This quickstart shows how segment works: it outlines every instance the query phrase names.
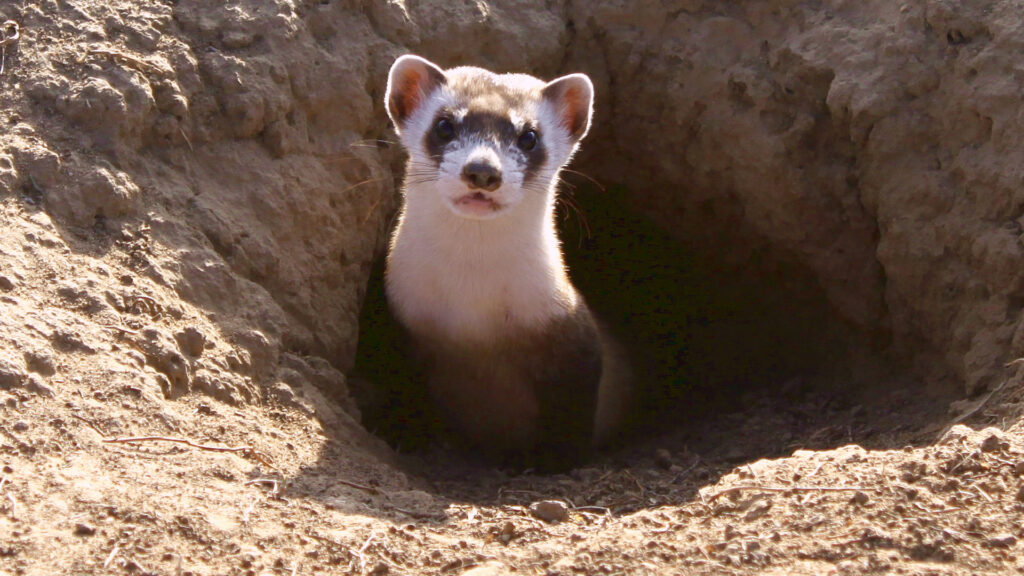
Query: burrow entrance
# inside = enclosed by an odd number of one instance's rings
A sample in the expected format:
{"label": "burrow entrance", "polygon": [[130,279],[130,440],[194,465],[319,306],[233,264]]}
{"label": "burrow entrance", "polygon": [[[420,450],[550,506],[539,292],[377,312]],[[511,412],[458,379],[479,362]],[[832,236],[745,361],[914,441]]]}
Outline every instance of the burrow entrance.
{"label": "burrow entrance", "polygon": [[[742,246],[743,252],[758,260],[756,266],[737,266],[726,237],[716,251],[696,249],[661,227],[631,202],[629,188],[567,173],[562,183],[559,228],[572,279],[598,314],[612,326],[619,340],[627,346],[637,373],[638,409],[618,447],[601,456],[601,462],[629,466],[648,461],[656,451],[699,452],[704,462],[724,464],[763,457],[779,457],[799,448],[828,448],[851,443],[884,448],[926,440],[941,420],[954,391],[915,379],[907,368],[884,354],[885,334],[858,330],[835,313],[812,274],[766,246]],[[465,465],[479,478],[481,462],[439,449],[435,439],[419,433],[429,399],[402,394],[410,372],[385,309],[382,262],[370,280],[362,316],[353,388],[367,429],[388,441],[400,453],[411,454],[412,470],[429,478],[448,478],[450,495],[465,498],[480,487],[464,485]]]}

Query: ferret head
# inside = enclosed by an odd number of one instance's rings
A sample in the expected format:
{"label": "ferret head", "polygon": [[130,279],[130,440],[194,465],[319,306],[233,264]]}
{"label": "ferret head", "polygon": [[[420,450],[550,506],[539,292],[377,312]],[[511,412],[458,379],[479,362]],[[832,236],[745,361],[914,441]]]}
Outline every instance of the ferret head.
{"label": "ferret head", "polygon": [[433,195],[424,201],[440,201],[458,216],[474,219],[490,219],[515,210],[520,204],[549,204],[554,180],[588,130],[592,112],[593,86],[587,75],[571,74],[547,83],[526,74],[495,74],[479,68],[462,67],[445,70],[418,56],[406,55],[396,60],[391,69],[385,98],[388,112],[410,156],[406,181],[406,195]]}

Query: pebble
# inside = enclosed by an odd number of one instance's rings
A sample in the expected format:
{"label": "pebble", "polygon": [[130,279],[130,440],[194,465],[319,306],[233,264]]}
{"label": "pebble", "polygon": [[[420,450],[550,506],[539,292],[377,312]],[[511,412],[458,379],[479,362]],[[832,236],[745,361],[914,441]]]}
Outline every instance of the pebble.
{"label": "pebble", "polygon": [[551,523],[557,523],[568,519],[569,515],[569,511],[567,505],[561,501],[553,500],[545,500],[536,502],[530,505],[529,509],[532,515],[541,520]]}
{"label": "pebble", "polygon": [[38,373],[45,376],[50,376],[56,373],[57,367],[56,361],[53,355],[49,350],[41,349],[34,349],[25,351],[24,357],[28,370]]}
{"label": "pebble", "polygon": [[990,436],[981,442],[981,452],[998,452],[1001,444],[997,436]]}
{"label": "pebble", "polygon": [[73,533],[78,536],[90,536],[96,534],[96,529],[92,526],[88,524],[84,523],[76,523]]}
{"label": "pebble", "polygon": [[0,290],[6,291],[10,291],[15,288],[15,284],[9,277],[5,276],[0,276]]}
{"label": "pebble", "polygon": [[1018,539],[1010,534],[1002,534],[988,539],[987,543],[990,547],[999,548],[1008,548],[1014,545]]}
{"label": "pebble", "polygon": [[981,450],[985,452],[996,452],[1001,451],[1006,443],[1001,432],[997,432],[987,431],[989,432],[980,445]]}
{"label": "pebble", "polygon": [[205,335],[197,328],[193,326],[189,326],[183,330],[175,333],[174,337],[183,352],[190,356],[197,357],[201,356],[205,348],[207,340]]}
{"label": "pebble", "polygon": [[743,516],[743,520],[748,522],[756,520],[766,515],[771,510],[772,506],[771,501],[762,500],[751,507]]}
{"label": "pebble", "polygon": [[501,531],[498,536],[499,541],[506,545],[515,537],[515,525],[511,522],[506,522],[503,526]]}
{"label": "pebble", "polygon": [[20,421],[15,422],[12,429],[16,432],[26,432],[29,428],[29,422],[22,420],[18,420]]}
{"label": "pebble", "polygon": [[1017,493],[1016,497],[1017,501],[1022,502],[1024,502],[1024,485],[1023,483]]}
{"label": "pebble", "polygon": [[859,505],[865,505],[869,500],[869,496],[865,493],[861,491],[856,491],[851,499],[851,503]]}
{"label": "pebble", "polygon": [[30,374],[27,381],[26,388],[27,391],[43,396],[50,397],[54,396],[54,389],[46,383],[41,377],[36,374]]}
{"label": "pebble", "polygon": [[25,371],[14,363],[5,359],[0,359],[0,389],[8,389],[20,387],[24,384],[27,375]]}

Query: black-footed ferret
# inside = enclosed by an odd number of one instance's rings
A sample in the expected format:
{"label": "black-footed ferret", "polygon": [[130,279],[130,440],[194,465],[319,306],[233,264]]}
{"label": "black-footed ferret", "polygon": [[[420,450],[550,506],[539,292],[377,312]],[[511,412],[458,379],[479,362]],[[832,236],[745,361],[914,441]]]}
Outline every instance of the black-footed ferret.
{"label": "black-footed ferret", "polygon": [[431,395],[445,420],[463,437],[481,449],[529,465],[563,467],[580,461],[594,445],[603,443],[626,410],[628,369],[619,351],[604,334],[567,275],[554,222],[558,175],[590,128],[594,87],[585,74],[571,74],[547,83],[525,74],[496,74],[473,66],[444,70],[422,58],[407,54],[392,64],[385,104],[409,156],[404,186],[404,203],[387,257],[386,292],[390,309],[411,339],[413,351]]}

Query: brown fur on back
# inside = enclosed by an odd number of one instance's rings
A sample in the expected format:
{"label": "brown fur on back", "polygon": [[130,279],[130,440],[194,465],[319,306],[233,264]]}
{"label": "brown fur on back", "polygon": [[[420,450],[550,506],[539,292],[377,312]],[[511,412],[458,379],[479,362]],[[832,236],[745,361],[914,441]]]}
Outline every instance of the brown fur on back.
{"label": "brown fur on back", "polygon": [[431,395],[444,417],[460,435],[488,454],[532,465],[562,465],[578,461],[588,454],[592,442],[598,388],[601,377],[601,347],[595,322],[584,304],[573,313],[534,329],[512,328],[488,344],[445,341],[432,337],[415,338],[417,356],[424,369]]}

